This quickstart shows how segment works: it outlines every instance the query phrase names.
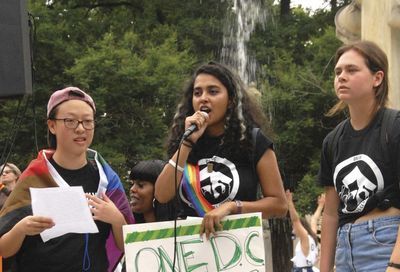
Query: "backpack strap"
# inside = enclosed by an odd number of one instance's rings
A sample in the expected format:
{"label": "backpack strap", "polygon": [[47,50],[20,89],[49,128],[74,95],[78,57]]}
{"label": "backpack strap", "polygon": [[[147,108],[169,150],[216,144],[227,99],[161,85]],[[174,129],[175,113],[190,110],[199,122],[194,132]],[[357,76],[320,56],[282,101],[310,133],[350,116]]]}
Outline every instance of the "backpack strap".
{"label": "backpack strap", "polygon": [[386,108],[384,110],[381,126],[380,135],[380,142],[385,161],[386,162],[390,162],[391,165],[392,163],[392,159],[395,157],[391,157],[391,153],[392,155],[394,150],[389,149],[389,140],[391,131],[394,126],[394,124],[396,117],[398,113],[398,110]]}
{"label": "backpack strap", "polygon": [[[260,130],[261,129],[257,127],[252,129],[252,152],[253,152],[252,156],[252,160],[253,176],[254,177],[258,179],[258,176],[256,166],[255,157],[257,142],[257,137],[258,133]],[[262,196],[260,182],[258,182],[257,191],[257,198],[261,198]]]}
{"label": "backpack strap", "polygon": [[[394,127],[395,120],[397,116],[399,111],[394,109],[385,108],[384,114],[382,120],[380,134],[380,143],[381,147],[384,157],[385,162],[389,163],[393,178],[397,178],[397,149],[390,145],[392,144],[390,137],[391,137],[391,133]],[[400,186],[400,180],[397,180],[398,187],[394,190],[397,194]]]}
{"label": "backpack strap", "polygon": [[331,165],[333,166],[333,163],[336,153],[335,154],[336,150],[337,152],[339,139],[342,134],[344,130],[345,125],[349,120],[349,118],[347,118],[339,123],[334,129],[332,132],[332,138],[331,136],[328,140],[328,150],[327,158],[328,158]]}
{"label": "backpack strap", "polygon": [[257,136],[260,129],[260,128],[257,127],[252,129],[252,153],[253,151],[252,158],[252,162],[254,174],[257,176],[256,166],[255,157],[255,152],[257,144]]}
{"label": "backpack strap", "polygon": [[[396,177],[396,162],[397,158],[396,155],[397,150],[389,145],[392,143],[390,138],[392,129],[393,129],[395,120],[399,111],[394,109],[385,108],[383,114],[380,131],[380,144],[384,159],[385,163],[388,163],[392,172],[393,177]],[[390,186],[386,188],[382,191],[375,194],[372,198],[374,203],[373,206],[377,205],[376,206],[382,210],[385,210],[394,205],[399,206],[399,201],[398,197],[399,193],[399,187]]]}
{"label": "backpack strap", "polygon": [[261,128],[255,127],[257,128],[253,128],[252,131],[252,140],[253,146],[255,149],[256,145],[256,141],[258,133],[260,129]]}
{"label": "backpack strap", "polygon": [[[398,111],[398,110],[386,108],[384,111],[381,125],[380,136],[380,142],[385,161],[390,162],[391,160],[391,151],[388,147],[390,134],[392,128],[393,128],[394,124]],[[347,118],[337,125],[335,129],[332,131],[333,135],[330,139],[328,146],[328,157],[331,163],[333,163],[335,152],[337,149],[339,139],[343,131],[345,123],[350,119]]]}

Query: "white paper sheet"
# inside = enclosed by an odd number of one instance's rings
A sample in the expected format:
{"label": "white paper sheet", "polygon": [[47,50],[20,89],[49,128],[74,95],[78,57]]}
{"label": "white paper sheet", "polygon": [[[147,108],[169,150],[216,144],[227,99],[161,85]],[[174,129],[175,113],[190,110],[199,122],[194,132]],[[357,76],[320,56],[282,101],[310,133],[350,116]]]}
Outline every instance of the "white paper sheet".
{"label": "white paper sheet", "polygon": [[32,204],[33,215],[43,216],[52,218],[55,224],[55,226],[42,232],[41,235],[43,241],[45,242],[53,238],[58,237],[67,233],[97,233],[98,229],[91,214],[82,186],[73,186],[71,187],[61,187],[39,188],[30,188]]}

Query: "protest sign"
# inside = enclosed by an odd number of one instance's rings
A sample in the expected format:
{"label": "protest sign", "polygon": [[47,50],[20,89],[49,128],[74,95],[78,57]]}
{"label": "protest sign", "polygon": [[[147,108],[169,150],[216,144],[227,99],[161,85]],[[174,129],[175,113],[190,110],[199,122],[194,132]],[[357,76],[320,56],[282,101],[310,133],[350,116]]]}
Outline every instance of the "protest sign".
{"label": "protest sign", "polygon": [[205,235],[200,237],[199,232],[202,219],[178,220],[174,228],[174,221],[129,225],[123,226],[125,253],[127,272],[197,272],[204,271],[251,272],[265,272],[265,256],[261,214],[257,213],[226,216],[222,222],[223,229],[207,240]]}

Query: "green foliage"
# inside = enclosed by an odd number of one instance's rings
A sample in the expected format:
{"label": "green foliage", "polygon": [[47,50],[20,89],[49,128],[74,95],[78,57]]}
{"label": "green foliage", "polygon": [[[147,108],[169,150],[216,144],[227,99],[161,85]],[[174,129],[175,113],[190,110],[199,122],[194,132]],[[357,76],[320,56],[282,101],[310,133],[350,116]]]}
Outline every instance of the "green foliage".
{"label": "green foliage", "polygon": [[[88,91],[96,101],[97,111],[97,123],[93,148],[98,150],[111,164],[124,182],[127,178],[128,171],[136,160],[165,158],[164,141],[184,83],[198,63],[219,58],[222,42],[224,21],[232,7],[232,1],[198,0],[125,0],[54,0],[50,6],[45,6],[46,0],[29,0],[29,11],[34,17],[33,42],[34,62],[34,96],[21,100],[20,111],[25,113],[9,160],[24,168],[36,155],[37,149],[46,148],[46,106],[48,98],[53,91],[69,85],[75,85]],[[303,215],[314,211],[317,197],[322,190],[316,184],[322,140],[338,121],[323,116],[336,100],[333,90],[333,54],[340,43],[336,38],[333,23],[335,12],[321,10],[313,14],[300,8],[292,9],[285,17],[279,15],[279,5],[273,0],[262,0],[270,15],[265,28],[258,27],[248,43],[249,52],[258,62],[257,84],[262,94],[262,104],[274,131],[273,139],[285,186],[295,190],[294,196],[299,213]],[[0,146],[6,146],[11,134],[19,100],[2,100],[0,104],[0,120],[2,127],[0,134]],[[278,222],[272,222],[271,227],[276,241],[289,233]],[[283,267],[287,266],[285,253],[275,257],[274,261],[281,258]],[[337,9],[350,1],[337,1]]]}
{"label": "green foliage", "polygon": [[323,192],[323,188],[316,184],[317,175],[319,167],[319,162],[320,154],[321,153],[317,152],[313,154],[310,164],[310,169],[307,174],[304,175],[302,179],[299,183],[295,193],[296,208],[303,216],[307,214],[313,214],[317,206],[317,200],[319,195]]}
{"label": "green foliage", "polygon": [[90,90],[98,106],[99,120],[95,138],[101,139],[101,145],[113,150],[115,154],[109,154],[109,158],[127,162],[130,166],[135,161],[146,158],[159,158],[163,156],[162,141],[173,113],[173,109],[181,87],[187,72],[194,61],[187,51],[177,51],[176,33],[171,30],[169,35],[165,35],[166,39],[162,43],[158,40],[155,44],[151,41],[141,42],[138,35],[132,32],[127,32],[121,40],[111,33],[107,33],[91,48],[80,58],[76,59],[75,64],[65,72],[80,83],[84,89]]}
{"label": "green foliage", "polygon": [[[160,0],[95,1],[91,0],[57,0],[47,7],[44,0],[29,0],[29,10],[34,19],[34,98],[36,107],[34,113],[30,102],[25,112],[10,160],[15,162],[23,168],[36,154],[35,137],[39,149],[46,147],[46,103],[52,91],[70,85],[76,85],[86,90],[94,97],[97,107],[97,124],[93,148],[98,149],[120,175],[124,176],[135,161],[143,159],[163,158],[165,153],[164,142],[183,84],[196,66],[210,59],[218,59],[222,43],[223,29],[226,12],[231,10],[232,2],[209,0],[172,0],[167,2]],[[257,27],[248,45],[249,53],[257,59],[259,65],[257,83],[262,93],[262,103],[273,127],[277,154],[286,186],[297,190],[295,195],[299,200],[299,209],[312,210],[319,188],[314,188],[321,144],[324,137],[337,121],[328,119],[323,115],[334,103],[336,98],[332,90],[333,54],[340,43],[335,36],[332,12],[321,10],[312,15],[300,8],[291,9],[289,16],[279,17],[279,5],[272,0],[263,0],[269,16],[266,28]],[[18,100],[4,100],[0,105],[0,119],[4,128],[0,133],[0,145],[5,146],[13,123],[18,104]],[[337,1],[338,8],[349,1]],[[36,122],[36,138],[34,132],[34,118]]]}
{"label": "green foliage", "polygon": [[258,29],[250,44],[251,51],[255,54],[262,68],[258,76],[263,96],[262,100],[265,111],[269,115],[274,134],[277,155],[286,187],[295,190],[295,196],[300,200],[298,209],[301,214],[309,212],[314,208],[316,197],[321,192],[316,183],[316,178],[318,167],[314,170],[315,165],[319,167],[319,154],[323,139],[336,122],[323,116],[336,100],[333,90],[333,55],[340,43],[335,36],[335,31],[330,22],[322,19],[329,17],[329,13],[322,11],[313,16],[301,9],[295,8],[290,16],[278,22],[274,20],[277,10],[272,8],[272,14],[265,30]]}

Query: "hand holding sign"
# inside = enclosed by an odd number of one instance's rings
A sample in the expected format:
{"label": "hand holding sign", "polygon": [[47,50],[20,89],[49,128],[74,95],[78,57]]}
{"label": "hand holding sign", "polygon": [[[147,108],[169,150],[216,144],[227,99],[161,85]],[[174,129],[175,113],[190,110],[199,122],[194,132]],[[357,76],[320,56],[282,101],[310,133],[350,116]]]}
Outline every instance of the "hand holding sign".
{"label": "hand holding sign", "polygon": [[[178,221],[177,234],[177,253],[176,271],[192,271],[196,269],[203,271],[225,271],[229,272],[258,271],[265,271],[265,257],[261,213],[226,216],[221,222],[222,230],[218,232],[208,240],[199,236],[202,218]],[[132,225],[123,226],[127,272],[175,271],[172,267],[174,250],[174,221]]]}

